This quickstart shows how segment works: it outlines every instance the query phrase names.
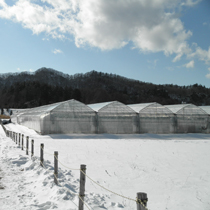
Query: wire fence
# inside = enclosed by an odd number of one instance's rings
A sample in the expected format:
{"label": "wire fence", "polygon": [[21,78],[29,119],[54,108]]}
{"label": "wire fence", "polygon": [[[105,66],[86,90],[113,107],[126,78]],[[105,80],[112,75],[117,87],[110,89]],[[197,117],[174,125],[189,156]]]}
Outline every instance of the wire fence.
{"label": "wire fence", "polygon": [[[56,160],[64,167],[70,170],[77,170],[79,171],[92,182],[97,185],[103,189],[116,195],[125,199],[136,202],[136,203],[141,205],[145,210],[148,210],[147,206],[146,208],[147,202],[147,198],[145,199],[139,199],[138,197],[135,199],[122,195],[111,190],[101,185],[94,180],[83,171],[84,170],[79,169],[71,168],[67,166],[60,161],[55,154],[52,154],[45,151],[43,146],[42,145],[40,146],[41,150],[40,151],[49,155],[54,156],[55,160]],[[42,158],[41,156],[39,160],[38,158],[34,156],[34,149],[31,148],[32,151],[29,151],[28,147],[29,143],[28,144],[29,138],[30,137],[26,137],[26,145],[28,146],[24,146],[24,142],[23,139],[24,135],[19,133],[19,135],[16,133],[12,131],[6,130],[2,124],[1,122],[1,124],[4,129],[6,135],[11,138],[14,142],[18,143],[18,135],[19,137],[19,145],[20,147],[21,139],[21,135],[22,137],[22,150],[24,149],[26,150],[26,154],[30,153],[33,158],[37,160],[35,161],[40,161],[40,165],[49,173],[50,172],[49,169],[47,169],[42,160]],[[54,177],[56,180],[58,185],[65,189],[67,191],[72,195],[78,196],[79,200],[81,200],[83,204],[87,207],[88,210],[92,209],[82,198],[80,194],[77,194],[71,191],[60,183],[58,178],[57,175],[58,174],[53,173]],[[37,147],[39,146],[35,146],[34,141],[33,139],[31,142],[31,147]],[[71,200],[74,204],[75,205],[78,207],[78,205],[76,204]]]}

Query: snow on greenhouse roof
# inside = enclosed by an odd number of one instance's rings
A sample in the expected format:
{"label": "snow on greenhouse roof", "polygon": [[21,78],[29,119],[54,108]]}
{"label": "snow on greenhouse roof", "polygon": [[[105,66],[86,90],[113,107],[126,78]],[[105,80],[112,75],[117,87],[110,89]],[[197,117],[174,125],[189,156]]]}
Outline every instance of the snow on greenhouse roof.
{"label": "snow on greenhouse roof", "polygon": [[169,109],[158,103],[154,102],[152,103],[145,103],[135,104],[127,105],[131,108],[136,112],[139,113],[152,113],[150,114],[157,113],[165,113],[174,114]]}
{"label": "snow on greenhouse roof", "polygon": [[208,114],[210,115],[210,106],[198,106]]}
{"label": "snow on greenhouse roof", "polygon": [[102,102],[102,103],[88,104],[86,105],[95,111],[97,112],[102,108],[105,106],[108,106],[106,105],[110,104],[114,102]]}
{"label": "snow on greenhouse roof", "polygon": [[166,107],[172,111],[173,113],[178,114],[190,114],[207,115],[207,114],[204,110],[199,107],[192,104],[178,104],[176,105],[165,105],[165,107]]}
{"label": "snow on greenhouse roof", "polygon": [[113,112],[124,113],[122,112],[131,113],[136,113],[131,108],[124,104],[120,102],[116,101],[110,101],[112,102],[107,102],[92,104],[86,105],[88,106],[94,110],[94,111],[99,112]]}
{"label": "snow on greenhouse roof", "polygon": [[128,106],[138,113],[143,109],[151,105],[155,104],[155,102],[153,103],[147,103],[133,104],[128,105]]}
{"label": "snow on greenhouse roof", "polygon": [[56,107],[53,111],[66,112],[70,112],[68,111],[75,112],[93,112],[94,114],[94,110],[89,107],[81,102],[80,102],[76,100],[72,99],[72,100],[67,101],[63,103]]}
{"label": "snow on greenhouse roof", "polygon": [[26,113],[37,112],[48,112],[52,110],[56,107],[63,103],[66,103],[64,102],[57,102],[59,103],[48,104],[50,105],[45,105],[38,107],[27,109],[20,114]]}
{"label": "snow on greenhouse roof", "polygon": [[52,104],[42,106],[34,108],[27,110],[20,114],[25,114],[34,113],[41,114],[49,112],[53,110],[58,111],[77,111],[92,111],[93,113],[93,110],[88,107],[84,104],[76,100],[72,99],[71,100],[60,102]]}

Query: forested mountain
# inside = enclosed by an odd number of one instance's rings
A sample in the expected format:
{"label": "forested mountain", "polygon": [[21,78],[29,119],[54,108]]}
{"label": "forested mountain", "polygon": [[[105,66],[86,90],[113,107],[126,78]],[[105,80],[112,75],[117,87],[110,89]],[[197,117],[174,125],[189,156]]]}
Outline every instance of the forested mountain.
{"label": "forested mountain", "polygon": [[83,74],[68,75],[52,69],[46,68],[42,68],[33,73],[29,73],[25,72],[12,74],[0,74],[0,108],[29,108],[66,100],[74,98],[86,104],[117,100],[126,104],[152,102],[157,102],[164,105],[169,104],[178,104],[183,102],[188,103],[192,103],[196,105],[210,105],[210,88],[196,84],[189,86],[179,86],[170,84],[162,85],[157,85],[126,78],[118,75],[99,72],[93,70],[93,71]]}

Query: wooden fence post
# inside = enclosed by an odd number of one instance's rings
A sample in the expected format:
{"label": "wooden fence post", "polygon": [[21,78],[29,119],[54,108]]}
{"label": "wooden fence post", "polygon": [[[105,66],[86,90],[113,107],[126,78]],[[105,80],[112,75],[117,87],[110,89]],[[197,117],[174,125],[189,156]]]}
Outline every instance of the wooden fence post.
{"label": "wooden fence post", "polygon": [[79,199],[79,210],[84,210],[84,203],[85,191],[85,187],[86,175],[85,177],[86,171],[86,165],[81,165],[80,168],[80,184]]}
{"label": "wooden fence post", "polygon": [[54,182],[57,186],[58,184],[58,179],[57,181],[58,177],[58,151],[54,151]]}
{"label": "wooden fence post", "polygon": [[[137,194],[137,210],[147,210],[147,208],[145,208],[147,205],[148,197],[147,199],[147,194],[145,193],[140,192],[138,193]],[[142,204],[143,202],[143,206]]]}
{"label": "wooden fence post", "polygon": [[44,156],[44,145],[43,142],[40,146],[40,166],[42,166],[43,168]]}
{"label": "wooden fence post", "polygon": [[22,133],[22,150],[24,150],[24,135]]}
{"label": "wooden fence post", "polygon": [[19,140],[18,144],[20,147],[20,143],[21,135],[19,132]]}
{"label": "wooden fence post", "polygon": [[34,140],[32,138],[31,143],[31,158],[34,154]]}
{"label": "wooden fence post", "polygon": [[28,149],[29,145],[28,147],[29,141],[29,136],[27,136],[26,139],[26,155],[28,155]]}

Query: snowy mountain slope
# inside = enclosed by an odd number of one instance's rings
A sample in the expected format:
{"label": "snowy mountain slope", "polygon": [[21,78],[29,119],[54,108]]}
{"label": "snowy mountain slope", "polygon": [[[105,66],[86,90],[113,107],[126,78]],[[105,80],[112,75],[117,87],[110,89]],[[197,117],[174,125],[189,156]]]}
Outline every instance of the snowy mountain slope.
{"label": "snowy mountain slope", "polygon": [[[40,136],[33,131],[23,126],[12,124],[7,124],[7,129],[26,134],[35,141],[35,155],[38,159],[40,149],[39,145],[44,142],[45,157],[45,166],[50,169],[50,174],[39,166],[39,162],[32,161],[11,139],[6,137],[2,130],[0,130],[1,160],[0,158],[3,177],[1,181],[5,189],[0,191],[0,205],[9,210],[16,209],[51,209],[55,208],[64,210],[71,209],[77,209],[71,200],[77,205],[78,203],[78,198],[65,191],[60,187],[55,186],[53,182],[53,154],[55,150],[59,152],[58,158],[64,165],[59,164],[60,169],[59,180],[75,193],[78,193],[79,179],[79,171],[66,168],[64,166],[74,169],[79,169],[80,164],[87,164],[87,175],[97,182],[101,185],[115,192],[130,198],[135,199],[137,192],[147,192],[149,200],[148,203],[148,208],[152,210],[210,210],[210,204],[209,200],[210,194],[210,170],[208,166],[210,159],[210,146],[209,135],[196,134],[182,135],[151,135],[151,134],[139,135],[62,135]],[[91,209],[105,209],[124,210],[136,209],[136,205],[134,201],[123,198],[103,189],[86,178],[86,200]]]}

